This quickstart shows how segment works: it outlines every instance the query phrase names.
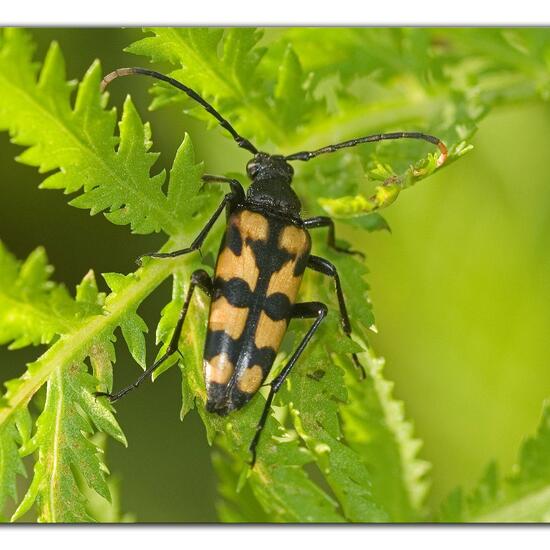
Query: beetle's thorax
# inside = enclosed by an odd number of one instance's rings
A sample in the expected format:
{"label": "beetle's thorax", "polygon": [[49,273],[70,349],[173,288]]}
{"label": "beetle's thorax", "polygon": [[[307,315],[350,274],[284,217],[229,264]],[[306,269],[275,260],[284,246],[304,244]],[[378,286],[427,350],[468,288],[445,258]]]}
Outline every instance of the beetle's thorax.
{"label": "beetle's thorax", "polygon": [[291,185],[294,172],[292,167],[282,156],[259,153],[247,164],[247,173],[252,182],[247,192],[247,201],[254,204],[298,218],[301,208],[301,204]]}

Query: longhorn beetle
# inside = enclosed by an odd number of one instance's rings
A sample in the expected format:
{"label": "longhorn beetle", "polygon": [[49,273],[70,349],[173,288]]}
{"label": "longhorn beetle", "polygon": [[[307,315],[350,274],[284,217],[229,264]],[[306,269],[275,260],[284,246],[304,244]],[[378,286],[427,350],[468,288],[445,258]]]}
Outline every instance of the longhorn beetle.
{"label": "longhorn beetle", "polygon": [[[284,335],[291,319],[314,319],[313,323],[280,373],[271,381],[269,393],[253,439],[249,447],[254,467],[257,445],[273,399],[321,323],[327,314],[327,306],[320,302],[295,302],[305,268],[319,272],[333,279],[344,333],[351,338],[351,325],[337,269],[326,259],[311,254],[311,240],[309,230],[328,227],[328,245],[339,252],[363,255],[359,252],[336,246],[333,220],[325,215],[305,219],[300,216],[301,203],[291,186],[294,171],[289,161],[308,161],[320,155],[364,143],[406,138],[424,140],[438,146],[441,152],[437,165],[442,165],[447,156],[447,147],[436,137],[418,132],[399,132],[370,135],[326,146],[313,151],[303,151],[286,156],[269,154],[258,150],[249,140],[244,138],[200,95],[179,81],[155,71],[142,68],[121,68],[106,75],[101,84],[101,91],[116,78],[134,74],[145,75],[165,82],[184,92],[206,110],[228,131],[239,146],[254,155],[245,168],[251,183],[246,193],[239,181],[221,176],[203,175],[204,183],[227,183],[230,190],[193,242],[186,248],[166,253],[146,253],[137,259],[139,265],[143,257],[158,258],[172,258],[199,250],[211,228],[225,209],[227,214],[226,230],[219,250],[213,278],[200,268],[193,273],[182,310],[165,353],[140,375],[135,383],[113,394],[101,392],[95,394],[116,401],[135,388],[170,356],[177,352],[183,325],[194,290],[197,286],[211,298],[208,327],[203,356],[203,367],[207,394],[206,411],[223,416],[244,406],[257,392],[269,374]],[[364,377],[365,371],[354,352],[351,358]]]}

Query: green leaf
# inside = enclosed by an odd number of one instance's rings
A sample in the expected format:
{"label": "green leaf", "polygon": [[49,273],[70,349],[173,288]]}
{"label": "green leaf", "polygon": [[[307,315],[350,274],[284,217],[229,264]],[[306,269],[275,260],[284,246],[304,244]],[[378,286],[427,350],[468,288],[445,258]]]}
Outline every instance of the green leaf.
{"label": "green leaf", "polygon": [[[239,493],[249,486],[255,501],[259,503],[271,522],[344,522],[344,518],[338,511],[338,505],[334,498],[318,485],[305,470],[304,466],[312,462],[313,457],[307,450],[300,446],[298,440],[286,431],[280,423],[272,417],[267,421],[258,450],[258,459],[253,471],[249,470],[247,449],[253,436],[256,424],[264,404],[264,399],[258,397],[245,410],[236,412],[228,422],[214,418],[207,418],[213,429],[223,429],[225,436],[218,440],[218,445],[232,456],[234,462],[231,468],[240,470],[240,478],[236,488]],[[226,461],[231,464],[229,456]],[[246,487],[241,488],[246,481]]]}
{"label": "green leaf", "polygon": [[319,335],[315,346],[308,355],[307,370],[304,364],[293,376],[289,382],[290,390],[288,396],[296,430],[314,456],[321,472],[339,501],[346,519],[353,522],[383,522],[389,519],[385,511],[373,496],[372,483],[372,473],[361,455],[342,442],[342,432],[340,424],[339,413],[341,405],[347,402],[348,397],[343,382],[343,371],[335,364],[331,357],[333,353],[346,353],[342,349],[330,344],[329,334],[338,334],[338,326],[336,320],[324,326]]}
{"label": "green leaf", "polygon": [[[144,334],[149,330],[144,320],[133,310],[129,310],[125,315],[120,322],[120,327],[125,341],[132,356],[140,366],[144,369],[146,368],[146,348]],[[116,273],[104,273],[103,277],[112,291],[111,300],[119,293],[123,290],[128,288],[136,278],[134,274],[126,276]]]}
{"label": "green leaf", "polygon": [[19,455],[19,443],[17,431],[13,422],[5,425],[0,429],[0,521],[5,521],[2,512],[10,499],[16,502],[17,500],[16,481],[17,475],[26,475],[26,471]]}
{"label": "green leaf", "polygon": [[[181,211],[177,210],[178,202],[173,203],[163,192],[164,174],[150,175],[151,168],[159,155],[149,152],[151,146],[149,125],[143,125],[130,99],[126,100],[120,125],[120,139],[114,136],[116,111],[105,109],[107,94],[100,94],[101,66],[95,62],[79,85],[73,108],[70,98],[74,83],[66,83],[64,59],[57,44],[53,43],[49,50],[38,80],[36,80],[36,65],[32,60],[33,48],[27,35],[21,29],[6,29],[0,45],[0,84],[3,90],[0,108],[0,129],[9,129],[13,142],[28,148],[17,160],[38,167],[41,172],[57,170],[42,183],[43,188],[64,189],[67,194],[82,190],[82,194],[70,202],[77,207],[90,209],[92,214],[106,210],[108,219],[117,224],[129,224],[135,233],[147,233],[162,230],[171,235],[185,234],[186,228],[181,222]],[[186,145],[189,158],[191,145],[189,141]]]}
{"label": "green leaf", "polygon": [[139,365],[144,369],[146,368],[146,350],[144,334],[149,330],[143,319],[138,315],[134,313],[128,313],[121,323],[120,327],[124,338],[128,346],[128,348],[132,356]]}
{"label": "green leaf", "polygon": [[266,523],[270,521],[270,516],[265,512],[252,491],[250,484],[246,483],[243,487],[239,487],[239,481],[241,474],[241,470],[237,461],[233,460],[230,454],[224,451],[218,446],[212,451],[212,462],[218,478],[218,488],[219,498],[217,504],[217,513],[221,521],[228,523]]}
{"label": "green leaf", "polygon": [[124,320],[128,312],[136,309],[143,299],[170,275],[170,265],[161,262],[149,265],[139,270],[139,276],[134,279],[134,284],[125,286],[115,293],[110,294],[105,300],[105,309],[103,314],[90,316],[76,325],[74,329],[60,338],[36,361],[29,365],[27,372],[20,378],[7,383],[8,390],[4,397],[4,407],[0,409],[0,427],[18,411],[26,406],[29,400],[57,369],[63,366],[78,365],[99,346],[106,346],[106,351],[101,354],[110,360],[112,356],[111,338],[114,331]]}
{"label": "green leaf", "polygon": [[383,375],[384,361],[376,357],[370,349],[359,356],[366,368],[367,378],[359,382],[356,376],[346,376],[346,384],[350,393],[348,402],[341,410],[345,439],[356,452],[360,454],[371,472],[373,496],[387,511],[392,521],[403,522],[419,521],[425,517],[425,500],[429,485],[425,477],[431,465],[417,456],[422,443],[414,437],[412,424],[405,417],[403,403],[395,400],[392,395],[393,384],[385,379]]}
{"label": "green leaf", "polygon": [[10,349],[18,349],[26,346],[50,343],[56,336],[68,332],[72,326],[78,325],[80,317],[87,313],[87,309],[75,303],[63,286],[55,284],[49,280],[53,270],[48,264],[46,254],[43,248],[37,248],[23,263],[16,260],[0,241],[0,344],[10,343]]}
{"label": "green leaf", "polygon": [[377,212],[346,219],[345,221],[350,225],[363,229],[369,232],[384,230],[391,232],[391,229],[387,221]]}
{"label": "green leaf", "polygon": [[[36,500],[41,521],[86,521],[90,519],[81,493],[80,476],[86,485],[105,498],[109,498],[105,467],[100,457],[100,450],[88,439],[98,429],[125,444],[125,439],[112,414],[110,405],[92,395],[99,389],[109,391],[112,386],[112,362],[114,355],[111,340],[114,329],[123,323],[142,298],[134,286],[128,286],[126,277],[113,275],[108,278],[116,291],[106,298],[97,291],[93,274],[88,272],[77,290],[77,300],[72,302],[68,293],[64,292],[64,311],[79,313],[67,319],[68,331],[60,330],[61,336],[45,354],[30,366],[22,377],[6,383],[7,391],[0,406],[0,453],[2,457],[0,472],[2,484],[2,506],[12,496],[16,475],[23,472],[16,450],[22,445],[21,453],[27,454],[36,450],[38,458],[32,483],[27,494],[17,509],[14,519],[21,518]],[[23,269],[7,252],[3,251],[10,261],[12,281],[26,280],[30,289],[37,285],[35,309],[44,284],[50,292],[57,287],[47,280],[43,268],[46,260],[25,263],[33,269]],[[38,420],[35,435],[29,440],[30,425],[26,405],[45,381],[47,385],[46,405]],[[83,361],[87,354],[90,358],[95,376],[89,375]],[[5,290],[10,299],[19,298],[16,285]],[[153,287],[161,282],[157,274],[153,278]],[[14,431],[14,420],[18,426],[19,436]],[[53,320],[57,320],[54,309],[50,314]],[[120,300],[130,306],[120,308]],[[37,324],[34,329],[42,337]],[[103,312],[103,304],[109,314]]]}
{"label": "green leaf", "polygon": [[438,521],[451,522],[516,523],[548,522],[550,515],[550,465],[548,459],[550,452],[550,400],[543,404],[542,417],[536,435],[525,440],[520,449],[517,463],[510,474],[501,479],[494,463],[490,464],[472,494],[466,498],[461,491],[455,490],[444,504],[438,517]]}
{"label": "green leaf", "polygon": [[300,125],[309,114],[313,107],[313,101],[306,88],[306,84],[299,58],[294,51],[290,43],[286,49],[281,62],[278,72],[278,79],[274,91],[275,105],[275,109],[279,116],[280,123],[288,132]]}
{"label": "green leaf", "polygon": [[46,406],[36,422],[37,429],[29,444],[22,450],[25,455],[38,449],[38,456],[31,485],[25,497],[12,518],[14,520],[24,515],[37,498],[40,512],[38,520],[44,522],[83,522],[92,520],[85,510],[85,503],[74,472],[78,472],[89,487],[106,499],[110,499],[109,489],[105,478],[106,468],[100,456],[100,450],[90,439],[95,427],[104,431],[126,445],[125,438],[112,414],[110,407],[95,398],[93,394],[99,382],[89,374],[85,365],[77,364],[57,369],[48,380],[47,387]]}
{"label": "green leaf", "polygon": [[[85,498],[88,515],[92,517],[94,521],[101,523],[132,523],[137,521],[132,514],[125,513],[121,510],[120,481],[119,477],[109,477],[108,482],[110,501],[104,498],[87,486],[80,476],[79,482],[79,486]],[[105,434],[97,433],[93,439],[95,445],[104,452],[107,445],[107,439]]]}
{"label": "green leaf", "polygon": [[[236,120],[239,131],[251,135],[273,139],[275,135],[283,139],[276,113],[270,110],[260,91],[262,84],[256,70],[265,50],[256,46],[261,37],[261,32],[251,28],[216,29],[198,28],[162,28],[146,29],[154,35],[141,40],[126,48],[129,52],[150,57],[154,62],[166,61],[178,67],[171,76],[186,83],[208,100],[227,117]],[[170,103],[184,101],[189,104],[185,95],[164,86],[155,86],[156,99],[151,107],[155,108]],[[201,118],[205,118],[205,113],[192,102],[190,111]]]}
{"label": "green leaf", "polygon": [[[284,146],[288,134],[297,130],[305,119],[317,109],[317,104],[307,90],[308,78],[302,72],[299,60],[290,47],[279,53],[278,63],[272,72],[263,71],[261,62],[266,49],[258,46],[263,32],[251,28],[211,29],[195,28],[155,28],[146,30],[154,34],[131,45],[126,49],[131,53],[148,56],[153,62],[165,61],[177,66],[171,76],[186,83],[208,100],[236,126],[241,134],[264,141],[271,141]],[[193,104],[182,94],[164,86],[154,86],[155,99],[151,108],[156,108],[173,103],[185,102],[188,112],[212,123],[211,118]]]}

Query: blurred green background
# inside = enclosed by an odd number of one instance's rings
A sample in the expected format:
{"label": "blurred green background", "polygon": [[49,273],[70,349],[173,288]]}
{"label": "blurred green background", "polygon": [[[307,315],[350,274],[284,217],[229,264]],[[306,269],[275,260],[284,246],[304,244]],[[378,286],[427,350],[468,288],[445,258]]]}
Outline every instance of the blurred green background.
{"label": "blurred green background", "polygon": [[[385,212],[393,233],[370,233],[364,243],[370,273],[369,278],[379,334],[372,338],[376,351],[387,359],[386,376],[395,382],[395,395],[402,399],[424,445],[421,455],[433,464],[431,502],[436,505],[455,485],[472,486],[489,460],[495,459],[505,472],[512,466],[521,439],[535,430],[543,400],[550,395],[550,353],[547,344],[550,327],[550,181],[548,163],[550,144],[550,106],[538,103],[494,111],[480,125],[473,153],[401,195],[398,201]],[[215,481],[202,425],[193,413],[180,423],[180,374],[173,368],[156,381],[117,405],[119,420],[129,440],[128,449],[109,441],[108,455],[111,471],[119,478],[123,511],[132,513],[138,521],[215,521]],[[55,278],[72,288],[89,268],[102,272],[134,270],[134,257],[162,244],[162,236],[131,236],[127,228],[112,225],[101,216],[90,217],[87,211],[67,207],[67,198],[57,191],[38,191],[41,176],[34,169],[13,162],[21,149],[9,143],[7,134],[0,134],[0,239],[21,259],[43,244],[56,271]],[[147,112],[149,82],[128,81],[111,89],[111,104],[120,106],[126,92],[130,89],[143,117],[153,123],[154,150],[163,152],[159,164],[167,167],[186,130],[192,135],[198,159],[205,161],[208,172],[219,173],[242,169],[247,156],[215,130],[207,132],[202,124],[169,109],[154,113]],[[33,29],[38,45],[38,58],[42,58],[51,40],[57,40],[65,53],[69,78],[80,78],[94,58],[100,58],[105,71],[139,62],[121,49],[143,34],[139,29],[49,29]],[[0,381],[20,375],[26,363],[41,354],[41,349],[12,352],[0,350]],[[114,383],[119,388],[134,380],[139,368],[120,345]],[[165,285],[141,307],[148,325],[153,328],[171,289]],[[150,333],[149,344],[151,356],[155,345]]]}

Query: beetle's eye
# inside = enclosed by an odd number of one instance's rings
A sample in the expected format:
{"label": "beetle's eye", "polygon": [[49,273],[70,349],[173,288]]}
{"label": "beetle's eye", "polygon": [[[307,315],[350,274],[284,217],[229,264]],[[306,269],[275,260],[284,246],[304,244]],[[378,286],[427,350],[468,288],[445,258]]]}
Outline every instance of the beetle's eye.
{"label": "beetle's eye", "polygon": [[248,162],[246,167],[247,173],[250,177],[254,177],[258,170],[258,163],[253,159]]}

